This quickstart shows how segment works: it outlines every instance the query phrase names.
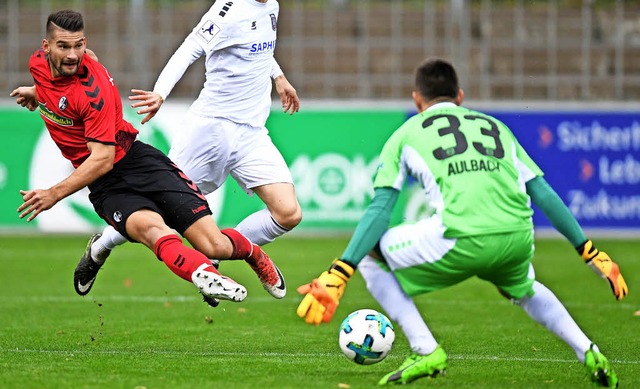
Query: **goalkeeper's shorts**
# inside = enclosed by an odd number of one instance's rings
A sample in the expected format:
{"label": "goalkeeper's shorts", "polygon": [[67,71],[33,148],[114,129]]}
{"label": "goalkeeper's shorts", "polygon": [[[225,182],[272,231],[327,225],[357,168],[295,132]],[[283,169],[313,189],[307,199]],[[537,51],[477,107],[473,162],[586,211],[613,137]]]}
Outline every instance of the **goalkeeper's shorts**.
{"label": "goalkeeper's shorts", "polygon": [[475,276],[492,283],[511,298],[517,299],[533,294],[532,286],[535,276],[531,262],[534,253],[533,238],[533,231],[529,230],[452,239],[443,238],[440,229],[434,227],[432,219],[426,219],[415,223],[405,224],[392,228],[385,233],[380,241],[380,250],[386,261],[387,266],[393,271],[404,291],[411,296],[430,292],[451,286]]}

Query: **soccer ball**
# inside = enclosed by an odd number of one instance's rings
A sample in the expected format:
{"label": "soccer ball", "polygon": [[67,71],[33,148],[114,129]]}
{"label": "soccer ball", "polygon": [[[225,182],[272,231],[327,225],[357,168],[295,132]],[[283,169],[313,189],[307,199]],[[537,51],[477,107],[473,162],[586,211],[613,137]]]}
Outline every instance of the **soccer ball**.
{"label": "soccer ball", "polygon": [[391,349],[395,338],[395,333],[392,325],[389,319],[381,313],[372,309],[360,309],[349,314],[340,326],[339,335],[339,345],[345,356],[350,360],[358,364],[368,365],[377,363],[383,360],[387,355]]}

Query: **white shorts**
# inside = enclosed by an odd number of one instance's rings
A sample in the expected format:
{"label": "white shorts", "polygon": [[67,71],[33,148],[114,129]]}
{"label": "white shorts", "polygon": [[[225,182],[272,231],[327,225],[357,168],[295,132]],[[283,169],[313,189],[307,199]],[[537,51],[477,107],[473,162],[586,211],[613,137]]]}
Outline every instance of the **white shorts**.
{"label": "white shorts", "polygon": [[211,118],[195,115],[189,111],[186,126],[175,134],[169,154],[169,158],[206,194],[212,193],[222,185],[230,174],[247,194],[253,194],[253,188],[263,185],[277,183],[293,183],[292,176],[284,159],[270,138],[266,127],[258,128],[243,124],[239,124],[222,118]]}
{"label": "white shorts", "polygon": [[422,219],[413,223],[405,223],[391,228],[385,232],[380,241],[380,248],[391,270],[395,270],[417,266],[427,263],[433,263],[442,259],[456,244],[456,239],[452,239],[444,238],[444,228],[440,219],[436,217]]}

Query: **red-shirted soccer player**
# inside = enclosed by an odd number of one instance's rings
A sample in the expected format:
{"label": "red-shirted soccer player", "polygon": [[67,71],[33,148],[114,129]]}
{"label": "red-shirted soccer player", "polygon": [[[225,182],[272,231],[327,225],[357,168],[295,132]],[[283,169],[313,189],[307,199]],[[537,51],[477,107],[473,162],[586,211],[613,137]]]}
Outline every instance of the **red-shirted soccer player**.
{"label": "red-shirted soccer player", "polygon": [[[219,230],[211,216],[212,213],[202,193],[165,155],[155,148],[136,140],[137,130],[123,119],[121,99],[113,79],[103,65],[87,55],[82,14],[65,10],[49,15],[46,25],[46,35],[41,47],[30,59],[30,70],[35,82],[34,87],[20,87],[12,92],[18,103],[32,110],[38,109],[52,138],[66,159],[70,160],[76,170],[67,178],[48,189],[20,190],[24,203],[17,209],[21,217],[30,221],[62,199],[87,186],[90,190],[89,198],[98,214],[128,239],[145,245],[177,275],[195,284],[208,302],[218,299],[241,301],[246,297],[246,288],[221,274],[211,264],[209,258],[246,260],[259,275],[283,277],[264,251],[233,229]],[[97,265],[88,272],[93,276],[74,285],[78,294],[87,294],[101,265]],[[172,229],[184,236],[196,250],[186,247]]]}

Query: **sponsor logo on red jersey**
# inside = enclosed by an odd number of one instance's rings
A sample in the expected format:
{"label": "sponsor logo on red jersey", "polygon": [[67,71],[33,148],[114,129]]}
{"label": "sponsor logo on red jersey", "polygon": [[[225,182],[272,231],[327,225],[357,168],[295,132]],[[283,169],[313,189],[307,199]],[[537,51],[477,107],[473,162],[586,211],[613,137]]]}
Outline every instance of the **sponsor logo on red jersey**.
{"label": "sponsor logo on red jersey", "polygon": [[45,119],[47,119],[61,126],[73,126],[74,124],[73,119],[65,117],[58,115],[46,107],[46,102],[44,103],[38,101],[39,109],[41,116]]}

